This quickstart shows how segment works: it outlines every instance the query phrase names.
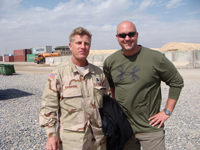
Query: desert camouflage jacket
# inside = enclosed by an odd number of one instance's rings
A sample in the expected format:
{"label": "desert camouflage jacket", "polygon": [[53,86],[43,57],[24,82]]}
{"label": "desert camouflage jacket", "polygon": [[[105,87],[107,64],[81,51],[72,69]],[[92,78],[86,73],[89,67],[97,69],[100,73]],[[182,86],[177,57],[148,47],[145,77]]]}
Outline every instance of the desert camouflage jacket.
{"label": "desert camouflage jacket", "polygon": [[39,118],[40,126],[45,128],[46,133],[49,137],[54,136],[61,136],[61,140],[63,135],[57,135],[56,130],[56,125],[59,121],[60,134],[62,134],[62,130],[79,131],[85,131],[89,127],[91,128],[93,136],[98,138],[99,135],[103,135],[102,130],[102,124],[100,115],[98,109],[103,106],[103,94],[108,94],[109,86],[107,81],[101,69],[89,63],[88,64],[84,74],[81,73],[71,61],[70,61],[65,64],[56,68],[53,72],[51,72],[48,78],[48,81],[45,87],[42,98],[42,104]]}

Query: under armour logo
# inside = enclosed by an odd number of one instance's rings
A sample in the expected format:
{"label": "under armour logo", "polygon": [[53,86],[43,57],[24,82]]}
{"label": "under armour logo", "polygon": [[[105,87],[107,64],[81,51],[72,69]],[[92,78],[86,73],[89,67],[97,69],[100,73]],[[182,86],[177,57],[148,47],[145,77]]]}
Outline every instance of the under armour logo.
{"label": "under armour logo", "polygon": [[124,80],[124,76],[128,76],[126,75],[131,76],[131,80],[136,82],[139,78],[139,76],[135,74],[139,71],[140,71],[140,68],[137,66],[132,67],[132,71],[131,72],[127,72],[123,71],[125,70],[123,66],[119,66],[121,67],[118,67],[118,72],[121,74],[117,75],[117,79],[118,77],[119,81],[123,81]]}

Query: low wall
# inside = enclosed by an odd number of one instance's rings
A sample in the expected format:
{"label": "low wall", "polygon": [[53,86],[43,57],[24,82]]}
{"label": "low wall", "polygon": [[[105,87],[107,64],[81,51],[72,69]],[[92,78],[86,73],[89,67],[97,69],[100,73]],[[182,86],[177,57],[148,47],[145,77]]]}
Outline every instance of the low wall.
{"label": "low wall", "polygon": [[200,50],[195,50],[194,53],[194,68],[200,68]]}
{"label": "low wall", "polygon": [[163,52],[168,59],[178,68],[194,68],[194,51],[171,51],[167,52]]}
{"label": "low wall", "polygon": [[[187,69],[192,68],[200,68],[200,50],[194,50],[192,51],[175,51],[163,52],[168,59],[176,66],[174,67]],[[103,67],[103,64],[104,60],[111,54],[100,54],[96,55],[89,55],[87,59],[88,59],[89,62],[100,67]],[[71,56],[62,56],[58,57],[47,57],[46,60],[46,64],[50,64],[52,66],[56,66],[68,61],[71,59]]]}

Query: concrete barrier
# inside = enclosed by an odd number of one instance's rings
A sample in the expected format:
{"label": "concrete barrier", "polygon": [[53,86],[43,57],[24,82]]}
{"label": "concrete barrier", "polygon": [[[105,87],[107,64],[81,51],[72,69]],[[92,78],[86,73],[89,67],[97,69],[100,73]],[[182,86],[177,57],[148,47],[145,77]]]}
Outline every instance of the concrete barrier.
{"label": "concrete barrier", "polygon": [[63,56],[57,57],[59,56],[55,57],[46,57],[45,62],[45,64],[47,64],[51,66],[55,66],[60,65],[64,62],[66,62],[70,60],[71,58],[71,56]]}
{"label": "concrete barrier", "polygon": [[195,50],[194,53],[194,68],[200,68],[200,50]]}
{"label": "concrete barrier", "polygon": [[194,62],[193,51],[177,51],[173,52],[172,58],[172,62],[174,63],[177,68],[189,68],[187,69],[192,68],[194,68]]}
{"label": "concrete barrier", "polygon": [[89,62],[93,64],[94,62],[94,56],[96,55],[88,55],[87,59],[88,61]]}
{"label": "concrete barrier", "polygon": [[71,60],[71,56],[61,56],[61,60],[62,62],[66,62],[70,60]]}
{"label": "concrete barrier", "polygon": [[162,52],[172,63],[173,53],[173,52]]}
{"label": "concrete barrier", "polygon": [[45,64],[47,64],[51,66],[56,66],[61,64],[62,62],[61,57],[46,57],[45,60]]}
{"label": "concrete barrier", "polygon": [[[200,68],[200,50],[194,50],[192,51],[173,51],[163,52],[168,59],[176,66],[174,67],[187,69],[192,68]],[[91,54],[92,55],[89,55],[87,59],[89,62],[102,68],[103,67],[103,63],[106,58],[112,54],[99,54],[95,55]],[[60,57],[47,57],[46,60],[46,64],[48,64],[51,66],[55,66],[60,65],[64,62],[71,60],[71,56],[62,56]]]}
{"label": "concrete barrier", "polygon": [[169,54],[165,56],[172,61],[177,68],[182,68],[186,69],[193,68],[200,68],[200,50],[194,50],[192,51],[183,51],[167,52],[168,53],[172,53],[171,56],[171,58],[167,57],[169,56]]}

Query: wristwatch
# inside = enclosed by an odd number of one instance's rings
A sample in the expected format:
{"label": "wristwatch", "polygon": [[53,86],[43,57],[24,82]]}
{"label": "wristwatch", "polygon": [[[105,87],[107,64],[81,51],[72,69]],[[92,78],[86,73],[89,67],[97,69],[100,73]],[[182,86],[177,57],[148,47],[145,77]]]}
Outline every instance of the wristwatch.
{"label": "wristwatch", "polygon": [[165,114],[170,116],[171,114],[171,112],[165,108],[164,110]]}

